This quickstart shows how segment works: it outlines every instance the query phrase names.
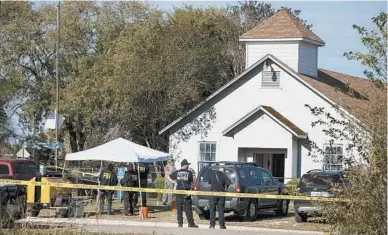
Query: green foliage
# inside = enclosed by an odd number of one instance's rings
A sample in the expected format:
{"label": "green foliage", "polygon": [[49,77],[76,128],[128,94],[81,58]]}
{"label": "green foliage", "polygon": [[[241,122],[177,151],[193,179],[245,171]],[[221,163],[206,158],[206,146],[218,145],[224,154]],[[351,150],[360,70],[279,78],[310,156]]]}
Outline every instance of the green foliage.
{"label": "green foliage", "polygon": [[[154,182],[153,182],[155,186],[155,188],[160,189],[164,189],[165,185],[165,178],[163,177],[158,177],[156,178],[155,178]],[[157,196],[157,200],[159,201],[163,200],[162,199],[163,194],[158,193]]]}
{"label": "green foliage", "polygon": [[[61,2],[60,55],[60,108],[59,113],[65,116],[65,122],[60,133],[60,140],[65,141],[68,152],[75,152],[95,146],[118,137],[123,137],[153,148],[165,150],[167,146],[167,137],[156,134],[164,127],[214,92],[245,69],[245,47],[238,39],[240,35],[274,14],[275,10],[267,3],[249,1],[225,8],[198,8],[186,6],[167,12],[146,3],[138,2],[71,2]],[[1,2],[0,13],[0,55],[1,87],[7,92],[0,92],[0,99],[9,104],[11,99],[20,107],[21,123],[37,133],[42,131],[37,127],[55,107],[55,85],[56,5],[44,3],[34,8],[31,2]],[[184,133],[185,138],[196,132],[203,134],[215,116],[213,111],[209,110],[209,115],[200,119]],[[301,12],[289,10],[296,16]]]}
{"label": "green foliage", "polygon": [[295,178],[296,179],[292,179],[287,182],[287,185],[297,185],[299,183],[299,179]]}
{"label": "green foliage", "polygon": [[165,178],[163,177],[158,177],[156,178],[155,178],[154,182],[153,182],[155,186],[155,188],[160,189],[164,189],[165,185],[164,186],[165,182]]}
{"label": "green foliage", "polygon": [[[333,192],[339,192],[338,196],[350,199],[350,203],[345,210],[344,205],[336,203],[320,203],[326,215],[328,222],[332,223],[331,234],[387,234],[387,130],[387,88],[386,84],[387,70],[386,46],[387,38],[387,13],[381,13],[373,20],[380,32],[371,31],[359,26],[354,26],[361,36],[361,40],[367,49],[367,53],[355,52],[344,53],[349,59],[359,61],[368,68],[365,73],[369,80],[365,82],[365,86],[373,89],[374,94],[366,94],[368,105],[359,107],[355,114],[361,118],[362,122],[353,119],[339,111],[337,116],[322,108],[316,107],[310,107],[312,114],[317,116],[318,120],[312,126],[320,125],[326,135],[331,137],[330,142],[340,141],[345,143],[344,149],[346,150],[343,160],[348,170],[347,177],[351,185],[346,188],[333,188]],[[316,144],[312,143],[313,156],[322,156],[323,152]]]}

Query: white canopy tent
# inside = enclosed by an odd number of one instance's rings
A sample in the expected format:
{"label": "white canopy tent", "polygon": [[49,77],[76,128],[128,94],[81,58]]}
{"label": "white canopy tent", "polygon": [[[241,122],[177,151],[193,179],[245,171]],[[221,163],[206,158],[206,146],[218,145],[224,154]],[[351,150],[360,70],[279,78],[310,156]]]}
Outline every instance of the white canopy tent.
{"label": "white canopy tent", "polygon": [[[64,161],[83,161],[90,160],[101,161],[101,167],[102,167],[102,161],[122,162],[129,162],[146,163],[166,161],[170,155],[170,154],[155,150],[132,142],[122,138],[119,138],[104,144],[84,151],[73,153],[67,154]],[[138,167],[138,172],[139,188],[140,186],[140,173]]]}
{"label": "white canopy tent", "polygon": [[91,160],[102,161],[125,162],[140,162],[145,163],[154,162],[158,162],[167,160],[170,154],[155,150],[132,142],[122,138],[117,139],[104,144],[84,151],[73,153],[67,154],[65,160],[68,161],[76,161]]}

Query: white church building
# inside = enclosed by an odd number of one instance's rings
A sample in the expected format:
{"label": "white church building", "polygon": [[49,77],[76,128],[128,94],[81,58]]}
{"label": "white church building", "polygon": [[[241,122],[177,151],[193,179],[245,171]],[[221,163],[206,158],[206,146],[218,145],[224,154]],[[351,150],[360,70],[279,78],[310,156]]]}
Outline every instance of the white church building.
{"label": "white church building", "polygon": [[329,137],[324,134],[319,126],[312,127],[311,123],[317,119],[306,106],[321,107],[332,111],[333,115],[338,117],[333,106],[338,105],[344,114],[352,117],[351,108],[361,105],[366,101],[357,96],[349,96],[344,90],[350,86],[354,89],[362,88],[366,80],[327,70],[318,68],[318,50],[325,45],[324,41],[302,24],[286,10],[280,10],[271,18],[242,35],[239,40],[246,44],[246,70],[219,89],[202,102],[160,131],[159,134],[167,134],[169,138],[169,152],[180,160],[186,159],[192,163],[192,168],[198,172],[203,165],[210,161],[233,161],[254,162],[270,171],[275,177],[297,178],[307,171],[313,169],[337,170],[342,168],[342,155],[344,151],[344,143],[339,142],[332,145],[331,151],[327,151],[321,159],[315,160],[308,156],[310,149],[309,140],[314,141],[320,148],[328,150]]}

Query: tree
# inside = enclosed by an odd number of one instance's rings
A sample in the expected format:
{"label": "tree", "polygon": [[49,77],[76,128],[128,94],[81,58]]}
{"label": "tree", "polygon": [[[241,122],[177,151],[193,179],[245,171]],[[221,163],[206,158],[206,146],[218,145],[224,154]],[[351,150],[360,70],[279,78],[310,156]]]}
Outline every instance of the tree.
{"label": "tree", "polygon": [[[88,2],[64,2],[61,7],[60,86],[60,112],[66,119],[60,134],[60,140],[65,140],[69,151],[74,152],[89,148],[118,137],[124,137],[147,146],[163,150],[167,149],[167,137],[157,135],[158,131],[186,112],[245,69],[245,49],[238,39],[242,33],[273,15],[275,11],[270,4],[255,2],[246,2],[238,6],[226,8],[211,8],[203,9],[186,6],[167,12],[142,2],[106,2],[99,4]],[[42,121],[55,108],[55,67],[56,7],[49,4],[43,4],[36,8],[28,2],[13,4],[1,2],[0,53],[0,64],[2,79],[2,88],[7,86],[11,88],[1,99],[6,101],[13,100],[20,107],[22,123],[40,134]],[[214,110],[209,110],[206,117],[199,119],[189,130],[182,133],[183,139],[195,132],[205,133],[215,116]]]}
{"label": "tree", "polygon": [[[357,60],[367,67],[365,74],[370,81],[365,81],[365,86],[369,86],[373,92],[363,94],[367,99],[368,104],[360,108],[355,114],[361,121],[346,117],[339,111],[341,118],[337,118],[331,113],[319,107],[309,107],[312,112],[319,119],[312,125],[321,125],[325,133],[330,136],[333,142],[338,140],[347,142],[345,147],[347,151],[343,161],[347,163],[348,176],[351,186],[346,189],[342,188],[340,196],[351,199],[346,211],[342,205],[334,203],[322,204],[328,220],[332,223],[331,232],[337,234],[386,234],[387,230],[386,218],[387,206],[387,134],[386,130],[387,124],[387,86],[386,82],[387,72],[386,46],[387,38],[387,30],[386,26],[387,14],[383,13],[372,19],[379,31],[371,31],[359,26],[353,26],[360,34],[363,43],[367,49],[367,53],[351,52],[344,54],[351,60]],[[313,152],[322,157],[323,151],[313,144]],[[334,186],[334,191],[338,186]]]}

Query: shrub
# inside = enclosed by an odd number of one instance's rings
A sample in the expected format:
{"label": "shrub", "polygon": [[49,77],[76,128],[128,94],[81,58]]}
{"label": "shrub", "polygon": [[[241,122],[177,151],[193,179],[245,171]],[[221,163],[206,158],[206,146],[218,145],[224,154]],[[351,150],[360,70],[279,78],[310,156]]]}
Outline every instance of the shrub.
{"label": "shrub", "polygon": [[[165,179],[164,177],[157,177],[154,181],[155,188],[160,189],[164,189]],[[157,198],[158,201],[161,201],[162,197],[162,194],[158,193]]]}
{"label": "shrub", "polygon": [[290,180],[286,183],[289,195],[295,195],[296,193],[296,187],[299,182],[299,179],[295,178],[296,179],[292,179]]}
{"label": "shrub", "polygon": [[299,183],[299,179],[295,178],[296,179],[292,179],[287,182],[287,186],[291,186],[296,185]]}

